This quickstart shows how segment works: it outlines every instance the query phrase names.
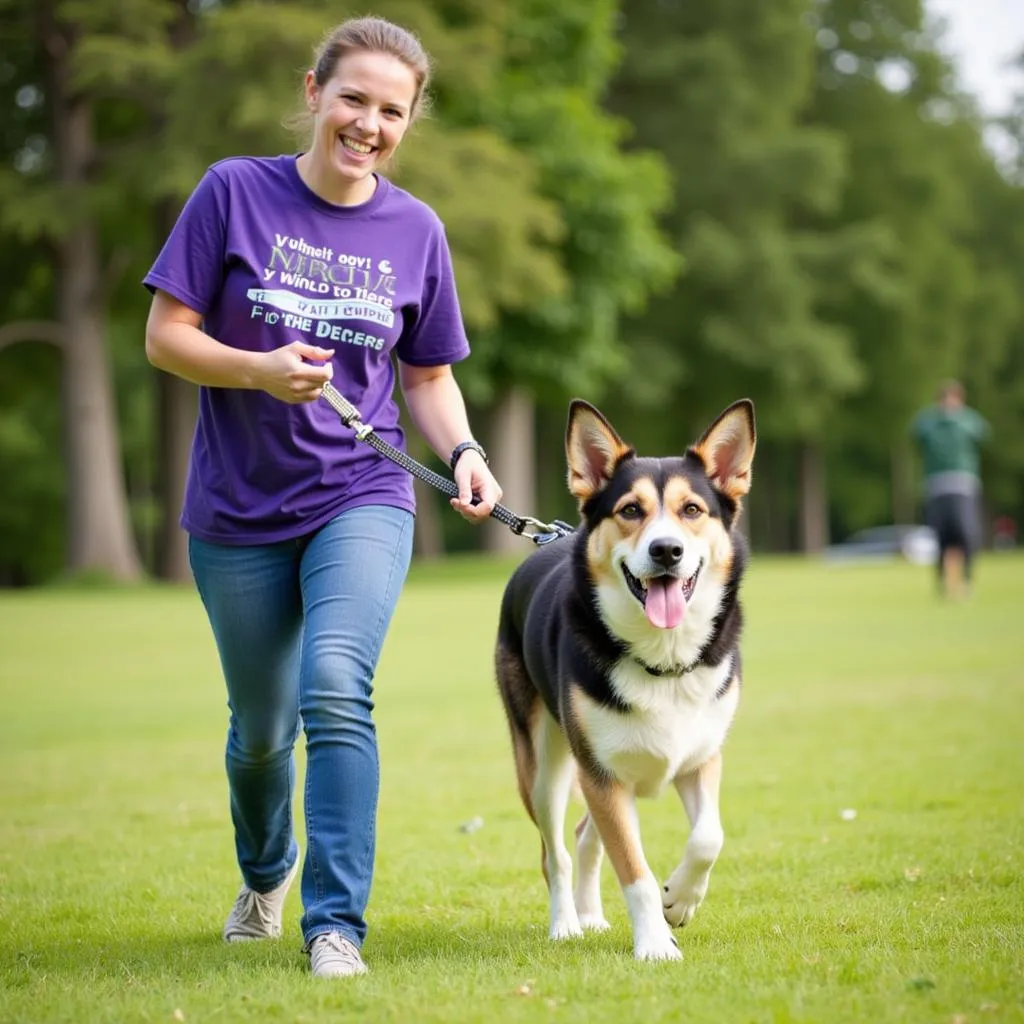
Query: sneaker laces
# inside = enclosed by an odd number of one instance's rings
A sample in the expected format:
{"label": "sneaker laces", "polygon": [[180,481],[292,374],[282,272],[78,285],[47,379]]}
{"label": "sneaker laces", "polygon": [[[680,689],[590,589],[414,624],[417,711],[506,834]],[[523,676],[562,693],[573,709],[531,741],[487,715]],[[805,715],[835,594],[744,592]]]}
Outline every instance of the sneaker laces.
{"label": "sneaker laces", "polygon": [[335,932],[329,932],[315,937],[311,942],[309,947],[312,955],[314,947],[319,958],[329,950],[328,956],[331,961],[339,961],[346,967],[356,971],[365,970],[365,965],[357,948],[352,942]]}
{"label": "sneaker laces", "polygon": [[242,888],[236,900],[232,913],[232,917],[237,925],[241,925],[244,930],[248,930],[255,916],[264,931],[268,933],[273,931],[275,926],[275,917],[271,903],[265,896],[247,887]]}

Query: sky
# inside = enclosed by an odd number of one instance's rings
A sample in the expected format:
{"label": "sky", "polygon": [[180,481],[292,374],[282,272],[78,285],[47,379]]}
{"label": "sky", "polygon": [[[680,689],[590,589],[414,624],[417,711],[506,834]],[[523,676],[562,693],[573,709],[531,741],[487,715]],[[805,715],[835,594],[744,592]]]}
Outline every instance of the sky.
{"label": "sky", "polygon": [[925,0],[925,8],[933,18],[943,18],[948,22],[943,48],[954,58],[962,85],[978,98],[982,112],[992,117],[1007,112],[1014,90],[1024,90],[1024,72],[1005,68],[1006,62],[1024,51],[1024,0]]}

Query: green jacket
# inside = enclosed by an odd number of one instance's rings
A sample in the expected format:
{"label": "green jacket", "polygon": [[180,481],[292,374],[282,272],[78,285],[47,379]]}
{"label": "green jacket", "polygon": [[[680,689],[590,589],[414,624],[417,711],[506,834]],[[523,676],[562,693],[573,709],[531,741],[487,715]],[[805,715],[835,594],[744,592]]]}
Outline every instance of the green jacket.
{"label": "green jacket", "polygon": [[939,406],[933,406],[921,411],[915,418],[912,428],[912,434],[920,450],[923,462],[923,471],[926,478],[942,473],[966,473],[979,477],[979,445],[988,437],[989,425],[981,415],[966,406],[950,411]]}

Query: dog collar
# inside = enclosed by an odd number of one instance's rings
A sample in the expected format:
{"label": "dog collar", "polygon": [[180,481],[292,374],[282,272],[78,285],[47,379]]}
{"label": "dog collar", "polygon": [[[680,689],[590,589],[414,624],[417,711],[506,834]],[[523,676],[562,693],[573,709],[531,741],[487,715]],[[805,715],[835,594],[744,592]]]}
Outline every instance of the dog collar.
{"label": "dog collar", "polygon": [[688,665],[682,666],[673,666],[669,668],[658,668],[650,665],[638,658],[634,657],[634,661],[639,665],[649,674],[656,677],[670,676],[672,677],[685,675],[695,670],[702,662],[704,652],[702,650],[696,660]]}
{"label": "dog collar", "polygon": [[[706,651],[702,650],[695,661],[685,666],[680,667],[674,666],[668,669],[663,669],[654,667],[634,656],[633,660],[649,674],[656,677],[679,677],[689,674],[702,664]],[[714,696],[715,701],[721,699],[731,686],[735,676],[732,668],[728,676],[719,687]]]}

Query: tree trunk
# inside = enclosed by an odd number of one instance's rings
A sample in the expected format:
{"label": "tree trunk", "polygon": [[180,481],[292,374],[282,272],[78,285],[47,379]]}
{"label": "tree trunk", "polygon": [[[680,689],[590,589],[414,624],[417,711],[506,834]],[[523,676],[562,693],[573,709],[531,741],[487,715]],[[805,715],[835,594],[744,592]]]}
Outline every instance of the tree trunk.
{"label": "tree trunk", "polygon": [[828,543],[828,509],[824,457],[820,446],[811,442],[803,442],[800,449],[800,503],[801,547],[804,553],[815,554],[822,552]]}
{"label": "tree trunk", "polygon": [[86,187],[94,153],[93,107],[86,97],[72,93],[69,78],[73,47],[69,34],[55,24],[53,3],[48,0],[38,8],[52,111],[58,179],[67,197],[67,233],[57,241],[57,294],[58,318],[64,341],[63,381],[64,431],[68,478],[68,532],[67,569],[72,573],[95,569],[121,581],[134,581],[142,575],[141,562],[131,527],[125,484],[123,478],[110,362],[105,339],[105,317],[99,240],[95,225],[81,208],[80,192]]}
{"label": "tree trunk", "polygon": [[[517,514],[536,516],[535,431],[535,412],[533,400],[523,391],[513,390],[503,395],[498,401],[488,422],[487,446],[491,467],[504,492],[503,504],[509,505]],[[498,554],[523,553],[524,541],[494,519],[484,525],[484,548],[489,552]]]}
{"label": "tree trunk", "polygon": [[914,493],[913,476],[913,461],[908,442],[902,439],[897,439],[892,446],[891,455],[891,487],[893,524],[914,523],[917,518],[917,504]]}
{"label": "tree trunk", "polygon": [[[160,510],[157,545],[157,573],[160,578],[172,582],[184,583],[192,580],[188,557],[187,536],[180,526],[180,511],[183,500],[198,404],[198,390],[195,385],[169,374],[157,372],[157,498]],[[176,13],[169,29],[169,39],[173,49],[180,52],[195,39],[195,17],[185,0],[176,0]],[[160,205],[157,216],[158,231],[163,239],[170,233],[180,212],[179,205],[168,201]]]}

